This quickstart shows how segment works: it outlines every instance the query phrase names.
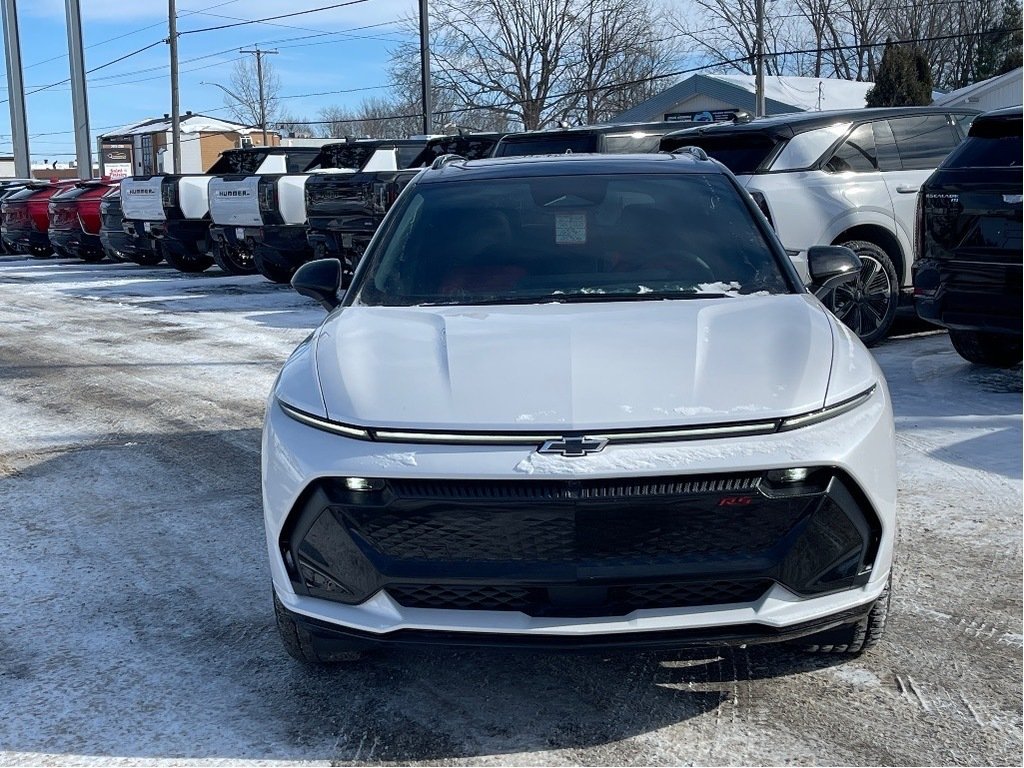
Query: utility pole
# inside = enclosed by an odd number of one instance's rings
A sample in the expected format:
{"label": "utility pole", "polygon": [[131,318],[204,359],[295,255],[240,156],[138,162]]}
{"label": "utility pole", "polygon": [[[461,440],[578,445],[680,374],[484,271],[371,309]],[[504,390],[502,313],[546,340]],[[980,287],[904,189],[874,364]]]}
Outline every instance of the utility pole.
{"label": "utility pole", "polygon": [[253,50],[245,49],[241,49],[240,53],[254,54],[256,58],[259,95],[260,122],[262,130],[262,136],[263,146],[266,147],[268,142],[264,82],[262,63],[262,57],[269,54],[278,54],[277,50],[268,51],[260,49],[257,44]]}
{"label": "utility pole", "polygon": [[8,96],[11,119],[13,152],[15,164],[15,176],[26,179],[31,178],[31,172],[24,89],[16,4],[16,0],[2,0],[2,23],[5,42]]}
{"label": "utility pole", "polygon": [[423,134],[428,135],[432,132],[433,117],[432,110],[430,64],[429,27],[428,4],[427,0],[419,0],[420,42],[421,64],[421,91],[423,118]]}
{"label": "utility pole", "polygon": [[765,117],[764,65],[764,9],[765,0],[755,0],[755,22],[756,28],[755,51],[755,117]]}
{"label": "utility pole", "polygon": [[92,178],[92,155],[90,137],[84,58],[81,23],[80,0],[66,0],[66,13],[72,99],[72,109],[76,149],[77,170],[79,179],[86,180]]}
{"label": "utility pole", "polygon": [[171,114],[172,147],[173,161],[173,174],[181,174],[180,106],[179,101],[178,56],[178,35],[176,25],[176,0],[168,0],[169,13],[168,11],[169,34],[168,41],[170,49]]}

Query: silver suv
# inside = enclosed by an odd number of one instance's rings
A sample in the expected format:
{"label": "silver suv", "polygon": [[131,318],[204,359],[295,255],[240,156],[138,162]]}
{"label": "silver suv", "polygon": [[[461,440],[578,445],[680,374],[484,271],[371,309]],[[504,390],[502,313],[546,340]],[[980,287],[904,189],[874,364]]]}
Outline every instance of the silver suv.
{"label": "silver suv", "polygon": [[844,245],[854,250],[862,260],[861,281],[834,289],[822,299],[869,346],[885,338],[893,322],[902,292],[910,299],[917,199],[921,184],[963,138],[976,111],[925,107],[905,107],[791,114],[761,119],[742,124],[718,124],[678,131],[662,138],[661,149],[669,152],[686,145],[698,146],[732,170],[773,226],[805,280],[807,248],[816,245]]}

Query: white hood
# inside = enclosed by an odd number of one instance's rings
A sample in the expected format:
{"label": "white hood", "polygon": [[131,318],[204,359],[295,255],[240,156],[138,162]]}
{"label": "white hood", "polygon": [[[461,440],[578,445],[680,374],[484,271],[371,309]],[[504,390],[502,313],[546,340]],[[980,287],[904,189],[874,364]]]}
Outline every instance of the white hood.
{"label": "white hood", "polygon": [[347,307],[328,321],[319,333],[316,364],[329,419],[362,426],[451,430],[584,431],[742,421],[790,415],[823,407],[833,358],[833,332],[827,314],[813,298],[803,295],[661,301],[454,308]]}

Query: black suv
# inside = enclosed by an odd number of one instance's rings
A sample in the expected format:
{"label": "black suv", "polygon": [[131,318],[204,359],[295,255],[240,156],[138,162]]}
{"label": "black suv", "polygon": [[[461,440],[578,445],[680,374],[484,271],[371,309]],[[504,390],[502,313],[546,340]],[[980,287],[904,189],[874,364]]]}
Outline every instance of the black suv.
{"label": "black suv", "polygon": [[529,156],[537,155],[595,153],[608,154],[646,153],[658,151],[661,137],[669,133],[699,124],[692,122],[669,121],[652,123],[606,124],[522,132],[505,136],[494,151],[494,157]]}
{"label": "black suv", "polygon": [[918,211],[917,259],[914,264],[914,290],[918,314],[926,320],[948,328],[954,348],[968,362],[1007,367],[1016,365],[1022,360],[1022,146],[1022,107],[1016,107],[983,114],[973,121],[966,141],[931,175],[922,188]]}

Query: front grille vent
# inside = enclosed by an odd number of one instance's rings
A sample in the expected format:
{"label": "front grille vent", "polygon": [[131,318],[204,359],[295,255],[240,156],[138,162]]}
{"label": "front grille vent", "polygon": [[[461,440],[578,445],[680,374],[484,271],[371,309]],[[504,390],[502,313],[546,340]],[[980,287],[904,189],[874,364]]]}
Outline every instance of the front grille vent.
{"label": "front grille vent", "polygon": [[481,585],[422,584],[389,586],[386,591],[394,600],[404,607],[463,610],[517,611],[536,616],[603,616],[624,615],[636,610],[651,609],[680,608],[753,602],[761,597],[772,584],[768,579],[746,581],[683,582],[581,587],[537,587]]}
{"label": "front grille vent", "polygon": [[544,500],[613,499],[635,497],[691,495],[728,492],[748,492],[756,490],[760,481],[760,475],[740,475],[734,476],[703,478],[695,480],[677,477],[642,479],[627,481],[621,479],[572,481],[537,481],[533,480],[513,481],[463,480],[389,480],[391,491],[398,497],[424,499],[481,500]]}

